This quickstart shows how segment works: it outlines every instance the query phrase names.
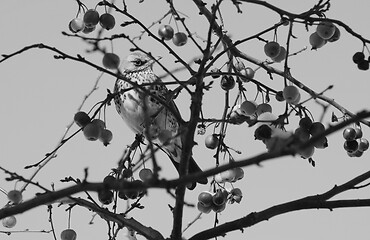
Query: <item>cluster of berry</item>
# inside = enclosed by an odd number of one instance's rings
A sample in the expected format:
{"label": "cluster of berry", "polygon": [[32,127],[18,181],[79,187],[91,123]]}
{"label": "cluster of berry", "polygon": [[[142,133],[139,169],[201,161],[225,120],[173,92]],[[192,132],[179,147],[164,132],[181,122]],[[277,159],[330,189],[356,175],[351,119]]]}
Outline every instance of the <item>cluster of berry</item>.
{"label": "cluster of berry", "polygon": [[98,11],[94,9],[89,9],[84,13],[83,18],[76,17],[69,22],[69,28],[71,32],[76,33],[81,31],[84,33],[88,33],[93,32],[96,28],[97,24],[100,23],[101,27],[107,30],[110,30],[114,28],[115,24],[115,20],[114,16],[109,13],[105,13],[101,15],[99,15]]}
{"label": "cluster of berry", "polygon": [[234,188],[229,191],[225,189],[217,189],[216,192],[212,193],[213,192],[205,191],[201,192],[198,196],[198,200],[197,207],[200,212],[208,214],[209,213],[210,213],[212,209],[214,212],[222,212],[226,207],[226,203],[229,201],[231,204],[235,202],[240,203],[242,198],[242,191],[238,188]]}
{"label": "cluster of berry", "polygon": [[175,46],[182,46],[186,44],[188,39],[187,34],[183,32],[180,32],[174,33],[174,29],[169,25],[161,25],[158,30],[158,34],[161,38],[163,40],[172,40]]}
{"label": "cluster of berry", "polygon": [[347,152],[347,154],[351,157],[360,157],[369,147],[369,141],[365,138],[363,138],[363,134],[361,128],[357,127],[351,127],[345,128],[343,132],[343,136],[345,140],[344,144],[344,148]]}

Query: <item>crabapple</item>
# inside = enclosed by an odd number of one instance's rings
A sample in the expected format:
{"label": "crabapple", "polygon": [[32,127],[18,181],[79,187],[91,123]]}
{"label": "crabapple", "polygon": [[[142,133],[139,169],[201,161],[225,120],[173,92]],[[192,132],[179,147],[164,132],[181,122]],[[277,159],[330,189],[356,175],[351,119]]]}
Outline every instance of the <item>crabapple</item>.
{"label": "crabapple", "polygon": [[94,119],[90,122],[93,124],[97,125],[99,128],[104,129],[105,127],[105,122],[103,120],[99,119]]}
{"label": "crabapple", "polygon": [[211,134],[213,135],[208,135],[205,140],[205,144],[207,148],[212,149],[218,148],[217,147],[219,143],[219,140],[216,134]]}
{"label": "crabapple", "polygon": [[165,40],[169,40],[173,38],[174,34],[174,32],[173,28],[169,25],[164,25],[160,26],[158,30],[158,34],[161,38]]}
{"label": "crabapple", "polygon": [[84,19],[79,18],[75,18],[70,21],[68,27],[69,25],[69,30],[74,33],[75,33],[79,32],[83,30],[85,26],[85,24],[83,20]]}
{"label": "crabapple", "polygon": [[61,234],[61,240],[76,240],[77,235],[75,231],[72,229],[66,229],[62,231]]}
{"label": "crabapple", "polygon": [[99,137],[102,129],[96,124],[92,123],[88,123],[83,129],[83,133],[86,138],[87,139],[91,141],[96,141]]}
{"label": "crabapple", "polygon": [[101,15],[99,19],[99,24],[100,22],[101,27],[107,30],[110,30],[114,28],[115,24],[115,20],[114,16],[109,13],[105,13]]}
{"label": "crabapple", "polygon": [[93,32],[96,28],[96,26],[95,25],[89,26],[85,25],[84,29],[81,31],[86,34]]}
{"label": "crabapple", "polygon": [[274,58],[278,56],[280,52],[280,47],[279,43],[275,42],[276,41],[272,41],[267,43],[266,43],[264,47],[264,51],[267,56],[271,58]]}
{"label": "crabapple", "polygon": [[286,101],[286,102],[290,103],[294,103],[292,102],[296,101],[300,94],[298,88],[292,85],[288,85],[290,86],[286,86],[283,90],[283,96]]}
{"label": "crabapple", "polygon": [[360,138],[359,140],[359,144],[358,149],[363,152],[367,150],[368,150],[369,146],[369,142],[368,140],[364,138]]}
{"label": "crabapple", "polygon": [[310,138],[310,133],[305,129],[301,127],[298,127],[295,131],[294,133],[296,137],[298,137],[299,140],[303,142],[305,142],[309,140]]}
{"label": "crabapple", "polygon": [[223,205],[226,203],[227,197],[226,199],[226,194],[222,191],[221,190],[217,190],[217,192],[212,196],[212,200],[214,204],[214,205],[218,206]]}
{"label": "crabapple", "polygon": [[235,175],[233,182],[240,180],[244,177],[244,170],[240,167],[238,167],[234,169]]}
{"label": "crabapple", "polygon": [[231,76],[223,76],[220,82],[221,88],[226,91],[233,89],[235,86],[235,81],[233,77]]}
{"label": "crabapple", "polygon": [[270,112],[270,113],[272,112],[272,108],[270,104],[266,103],[262,103],[258,105],[256,109],[256,113],[258,116],[265,112]]}
{"label": "crabapple", "polygon": [[361,70],[366,70],[364,71],[368,70],[370,65],[369,66],[369,61],[365,60],[362,60],[358,62],[357,65],[358,69]]}
{"label": "crabapple", "polygon": [[172,39],[175,46],[182,46],[186,44],[187,42],[188,37],[187,36],[184,32],[178,32],[175,34],[174,35]]}
{"label": "crabapple", "polygon": [[281,62],[281,61],[285,60],[286,56],[286,52],[287,54],[285,47],[281,46],[280,45],[280,50],[278,55],[276,57],[270,58],[275,62]]}
{"label": "crabapple", "polygon": [[361,128],[356,127],[355,129],[356,133],[356,137],[355,138],[357,139],[362,138],[363,134],[362,130],[361,129]]}
{"label": "crabapple", "polygon": [[113,137],[113,135],[111,131],[107,129],[101,129],[100,136],[99,134],[99,139],[102,143],[103,141],[104,146],[107,146],[111,141]]}
{"label": "crabapple", "polygon": [[254,135],[255,139],[261,140],[265,140],[271,138],[272,133],[272,129],[268,126],[265,124],[264,124],[260,126],[255,130]]}
{"label": "crabapple", "polygon": [[313,122],[311,126],[309,131],[311,135],[316,136],[314,135],[318,135],[324,132],[325,130],[325,126],[320,122]]}
{"label": "crabapple", "polygon": [[309,117],[304,117],[302,118],[301,118],[299,122],[299,126],[303,129],[307,131],[309,131],[311,127],[313,122],[312,121]]}
{"label": "crabapple", "polygon": [[356,151],[358,149],[359,145],[357,141],[355,140],[347,140],[345,141],[343,146],[346,151],[352,153]]}
{"label": "crabapple", "polygon": [[257,110],[257,106],[255,102],[246,100],[241,104],[240,108],[242,113],[243,114],[247,116],[253,115],[256,111]]}
{"label": "crabapple", "polygon": [[217,213],[219,213],[225,210],[226,206],[226,200],[225,203],[221,205],[217,205],[213,204],[212,206],[212,210]]}
{"label": "crabapple", "polygon": [[206,214],[210,213],[213,207],[213,205],[206,206],[204,205],[200,202],[198,202],[197,205],[197,209],[201,212]]}
{"label": "crabapple", "polygon": [[320,138],[314,142],[314,147],[316,148],[323,149],[327,147],[328,147],[328,141],[326,137],[325,136]]}
{"label": "crabapple", "polygon": [[312,48],[310,49],[315,50],[319,48],[320,48],[326,44],[326,40],[325,40],[318,35],[317,32],[315,32],[311,34],[309,38],[309,43],[311,44]]}
{"label": "crabapple", "polygon": [[91,120],[89,116],[86,112],[80,111],[81,112],[77,112],[74,116],[74,120],[76,124],[80,127],[85,127],[89,122],[90,124]]}
{"label": "crabapple", "polygon": [[345,140],[354,140],[356,137],[356,130],[354,128],[350,127],[346,128],[343,131],[343,136]]}
{"label": "crabapple", "polygon": [[353,56],[352,58],[353,62],[357,64],[361,61],[365,60],[365,56],[363,52],[356,52]]}
{"label": "crabapple", "polygon": [[328,39],[328,42],[334,42],[340,39],[340,35],[341,35],[339,28],[335,26],[335,31],[332,37]]}
{"label": "crabapple", "polygon": [[139,175],[140,179],[144,182],[151,180],[153,178],[153,174],[152,170],[147,168],[144,168],[139,171]]}
{"label": "crabapple", "polygon": [[221,177],[224,183],[225,182],[232,182],[235,178],[236,174],[234,170],[235,169],[231,169],[227,170],[223,172],[220,173]]}
{"label": "crabapple", "polygon": [[335,31],[335,26],[332,22],[328,22],[327,21],[323,22],[320,22],[316,29],[316,33],[323,39],[327,40],[331,38],[334,35]]}
{"label": "crabapple", "polygon": [[17,190],[13,190],[9,191],[7,195],[8,199],[14,203],[15,204],[17,204],[21,202],[22,200],[22,195],[21,191]]}
{"label": "crabapple", "polygon": [[105,53],[103,57],[102,62],[103,66],[108,69],[116,69],[118,68],[120,63],[120,59],[119,56],[113,53]]}
{"label": "crabapple", "polygon": [[315,147],[312,145],[308,145],[310,146],[306,146],[303,148],[298,150],[297,153],[301,155],[302,158],[306,159],[312,157],[315,151]]}
{"label": "crabapple", "polygon": [[7,228],[12,228],[16,225],[17,221],[15,217],[13,216],[9,216],[2,219],[2,225]]}
{"label": "crabapple", "polygon": [[83,20],[86,26],[90,27],[92,26],[96,26],[98,24],[99,20],[99,13],[94,9],[90,9],[86,11],[84,15]]}
{"label": "crabapple", "polygon": [[211,194],[211,193],[207,191],[205,191],[201,192],[198,196],[198,200],[202,205],[207,207],[212,205],[213,201],[213,194]]}
{"label": "crabapple", "polygon": [[111,203],[112,203],[113,199],[113,193],[112,191],[107,189],[103,189],[103,190],[98,191],[98,198],[101,203],[105,205],[107,205]]}

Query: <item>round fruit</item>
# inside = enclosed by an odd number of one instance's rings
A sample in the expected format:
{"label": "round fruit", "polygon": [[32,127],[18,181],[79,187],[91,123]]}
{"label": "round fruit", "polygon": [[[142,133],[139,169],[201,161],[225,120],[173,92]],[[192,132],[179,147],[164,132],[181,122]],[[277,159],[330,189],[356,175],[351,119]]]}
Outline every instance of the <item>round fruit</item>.
{"label": "round fruit", "polygon": [[99,24],[100,22],[101,27],[107,30],[110,30],[114,28],[115,24],[115,20],[114,16],[108,13],[105,13],[101,15],[99,19]]}
{"label": "round fruit", "polygon": [[221,205],[214,205],[216,204],[212,205],[212,210],[217,213],[219,213],[225,210],[226,206],[226,203],[225,203]]}
{"label": "round fruit", "polygon": [[103,120],[99,119],[93,119],[91,123],[97,125],[99,128],[104,129],[105,127],[105,122]]}
{"label": "round fruit", "polygon": [[278,55],[277,56],[272,58],[273,61],[276,62],[280,62],[284,60],[285,60],[286,56],[286,51],[285,47],[281,46],[280,45],[280,50]]}
{"label": "round fruit", "polygon": [[298,152],[297,153],[301,155],[302,158],[306,159],[312,157],[315,151],[315,149],[313,145],[309,145],[311,146],[306,146],[305,148],[298,150]]}
{"label": "round fruit", "polygon": [[218,147],[219,143],[219,140],[216,134],[211,134],[213,135],[208,135],[205,140],[205,146],[210,149],[214,149]]}
{"label": "round fruit", "polygon": [[352,58],[353,62],[357,64],[362,61],[365,60],[365,56],[363,52],[356,52],[353,56]]}
{"label": "round fruit", "polygon": [[186,44],[187,42],[187,38],[188,38],[186,34],[183,32],[178,32],[173,36],[172,40],[175,46],[182,46]]}
{"label": "round fruit", "polygon": [[296,101],[300,94],[298,88],[292,85],[288,85],[290,86],[286,86],[283,90],[283,96],[286,101],[286,102],[290,103],[294,103],[292,102]]}
{"label": "round fruit", "polygon": [[243,114],[247,116],[253,115],[256,111],[257,110],[257,106],[256,103],[251,101],[246,100],[241,104],[240,108],[242,113]]}
{"label": "round fruit", "polygon": [[340,39],[340,35],[341,35],[339,28],[335,26],[335,31],[333,35],[330,39],[327,40],[330,42],[334,42]]}
{"label": "round fruit", "polygon": [[77,235],[75,231],[72,229],[66,229],[62,231],[61,234],[61,240],[76,240]]}
{"label": "round fruit", "polygon": [[358,149],[363,152],[367,150],[368,150],[369,146],[369,142],[368,140],[364,138],[360,138],[359,140],[359,144]]}
{"label": "round fruit", "polygon": [[268,126],[265,124],[264,124],[260,126],[255,130],[254,135],[255,139],[262,140],[270,139],[272,134],[272,129]]}
{"label": "round fruit", "polygon": [[213,196],[210,192],[206,191],[201,192],[198,196],[198,200],[203,206],[207,206],[207,207],[212,205],[213,201]]}
{"label": "round fruit", "polygon": [[83,30],[85,26],[85,24],[83,20],[84,19],[79,18],[76,18],[72,19],[69,23],[69,30],[74,33],[75,33],[79,32]]}
{"label": "round fruit", "polygon": [[299,122],[299,126],[303,129],[307,131],[309,131],[311,127],[313,122],[312,121],[309,117],[304,117],[302,118],[301,118]]}
{"label": "round fruit", "polygon": [[84,15],[83,20],[86,26],[90,27],[92,26],[96,26],[98,24],[99,20],[99,13],[94,9],[90,9],[86,11]]}
{"label": "round fruit", "polygon": [[107,205],[111,203],[112,203],[113,199],[113,193],[112,191],[107,189],[103,189],[103,190],[98,191],[98,198],[101,203],[105,205]]}
{"label": "round fruit", "polygon": [[249,67],[247,67],[239,72],[243,75],[247,78],[249,78],[247,79],[243,78],[241,79],[245,82],[248,82],[249,81],[248,79],[253,79],[254,75],[255,75],[255,71],[251,68]]}
{"label": "round fruit", "polygon": [[153,174],[152,170],[147,168],[144,168],[139,171],[139,176],[141,180],[145,182],[151,180],[153,178]]}
{"label": "round fruit", "polygon": [[314,135],[318,135],[324,132],[325,130],[325,126],[320,122],[313,122],[311,126],[309,131],[311,135],[316,136]]}
{"label": "round fruit", "polygon": [[21,202],[22,200],[22,193],[18,190],[12,190],[10,191],[9,191],[7,195],[9,200],[13,202],[15,204],[17,204]]}
{"label": "round fruit", "polygon": [[227,195],[220,190],[216,190],[218,191],[212,196],[212,200],[214,204],[214,205],[218,206],[223,205],[227,202],[225,201],[227,200],[225,195]]}
{"label": "round fruit", "polygon": [[158,30],[158,34],[161,38],[165,40],[169,40],[173,38],[174,34],[174,32],[173,28],[169,25],[164,25],[160,26]]}
{"label": "round fruit", "polygon": [[328,147],[328,141],[326,137],[321,137],[323,138],[320,138],[314,142],[314,147],[321,149],[323,149],[327,147]]}
{"label": "round fruit", "polygon": [[264,47],[264,51],[267,56],[271,58],[274,58],[278,56],[280,52],[280,47],[279,43],[272,41],[267,43],[266,43]]}
{"label": "round fruit", "polygon": [[104,67],[110,69],[116,69],[118,68],[120,63],[120,59],[119,56],[113,53],[105,53],[103,57],[102,62]]}
{"label": "round fruit", "polygon": [[11,228],[15,226],[17,221],[15,217],[13,216],[9,216],[7,217],[2,219],[2,225],[7,228]]}
{"label": "round fruit", "polygon": [[310,49],[315,50],[319,48],[320,48],[326,44],[326,40],[325,40],[319,36],[316,32],[315,32],[311,34],[309,38],[309,43],[311,44],[312,48]]}
{"label": "round fruit", "polygon": [[197,209],[201,212],[206,214],[210,213],[212,209],[212,205],[208,206],[203,205],[201,202],[198,202],[197,205]]}
{"label": "round fruit", "polygon": [[111,185],[115,183],[116,179],[114,176],[110,175],[107,176],[103,179],[103,183],[109,185]]}
{"label": "round fruit", "polygon": [[355,140],[348,140],[344,142],[344,149],[348,152],[352,153],[356,151],[358,149],[359,145],[357,141]]}
{"label": "round fruit", "polygon": [[355,129],[356,133],[356,137],[355,138],[357,139],[362,138],[363,134],[362,130],[361,129],[361,128],[356,127]]}
{"label": "round fruit", "polygon": [[272,108],[270,104],[266,103],[261,103],[263,104],[260,104],[257,106],[256,113],[258,116],[265,112],[270,112],[270,113],[272,112]]}
{"label": "round fruit", "polygon": [[234,170],[235,169],[231,169],[227,170],[223,172],[220,173],[221,177],[224,183],[225,182],[230,182],[234,181],[236,174]]}
{"label": "round fruit", "polygon": [[310,133],[305,129],[301,127],[298,127],[295,131],[294,133],[297,138],[302,142],[305,142],[309,140],[310,138]]}
{"label": "round fruit", "polygon": [[328,22],[327,21],[323,22],[320,22],[316,29],[316,33],[323,39],[327,40],[331,38],[334,35],[335,31],[335,26],[332,22]]}
{"label": "round fruit", "polygon": [[244,177],[244,170],[240,167],[238,167],[234,169],[235,175],[234,182],[240,180]]}
{"label": "round fruit", "polygon": [[233,77],[231,76],[223,76],[220,82],[221,88],[226,91],[233,89],[235,86],[235,81]]}
{"label": "round fruit", "polygon": [[96,124],[90,123],[83,128],[84,137],[85,136],[88,140],[92,141],[96,141],[99,137],[102,129]]}
{"label": "round fruit", "polygon": [[100,135],[99,136],[99,140],[106,146],[110,143],[113,137],[113,135],[111,131],[107,129],[101,129]]}
{"label": "round fruit", "polygon": [[349,128],[345,128],[343,131],[343,135],[344,139],[349,140],[354,140],[356,137],[356,130],[354,128],[350,127]]}
{"label": "round fruit", "polygon": [[295,99],[294,101],[290,102],[291,104],[295,105],[299,104],[299,103],[301,99],[301,95],[299,92],[298,95]]}
{"label": "round fruit", "polygon": [[369,62],[366,60],[361,60],[361,61],[357,63],[357,66],[359,70],[363,70],[365,71],[369,69]]}
{"label": "round fruit", "polygon": [[80,111],[81,112],[77,112],[74,116],[74,120],[76,124],[80,127],[84,127],[89,123],[90,123],[91,120],[89,116],[86,112]]}

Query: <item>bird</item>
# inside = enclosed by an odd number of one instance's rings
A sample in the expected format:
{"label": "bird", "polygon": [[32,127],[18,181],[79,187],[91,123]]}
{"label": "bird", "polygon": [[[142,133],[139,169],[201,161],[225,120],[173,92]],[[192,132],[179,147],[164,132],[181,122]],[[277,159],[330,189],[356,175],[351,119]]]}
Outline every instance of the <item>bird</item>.
{"label": "bird", "polygon": [[[117,112],[131,129],[137,134],[144,136],[158,146],[166,153],[179,173],[182,148],[184,141],[184,135],[180,132],[183,126],[182,121],[179,121],[180,114],[178,109],[173,100],[168,98],[169,94],[169,90],[163,82],[153,71],[153,65],[156,61],[152,56],[140,51],[132,51],[122,63],[119,69],[122,76],[116,80],[114,87],[114,101]],[[190,157],[188,173],[194,173],[202,171],[191,155]],[[202,178],[196,181],[200,184],[207,184],[207,178]],[[197,182],[194,182],[187,186],[191,190],[195,188]]]}

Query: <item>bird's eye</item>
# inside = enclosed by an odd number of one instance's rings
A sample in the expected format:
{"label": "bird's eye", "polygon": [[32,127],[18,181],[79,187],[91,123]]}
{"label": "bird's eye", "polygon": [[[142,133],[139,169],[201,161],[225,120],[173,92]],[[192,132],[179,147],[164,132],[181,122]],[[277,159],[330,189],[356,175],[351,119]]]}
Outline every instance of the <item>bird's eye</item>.
{"label": "bird's eye", "polygon": [[135,59],[133,62],[134,65],[137,66],[141,66],[146,62],[139,59]]}

